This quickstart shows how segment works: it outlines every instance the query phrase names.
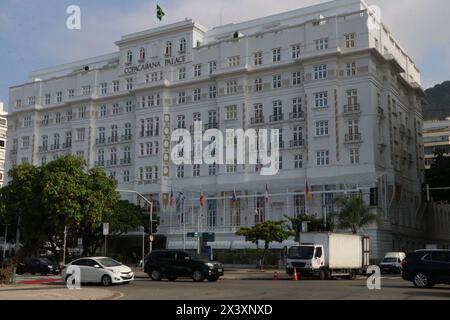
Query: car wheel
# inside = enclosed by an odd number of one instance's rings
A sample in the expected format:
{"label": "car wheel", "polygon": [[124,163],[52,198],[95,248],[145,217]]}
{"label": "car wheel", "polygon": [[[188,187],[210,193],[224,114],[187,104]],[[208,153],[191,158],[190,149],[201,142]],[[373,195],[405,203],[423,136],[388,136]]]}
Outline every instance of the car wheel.
{"label": "car wheel", "polygon": [[111,277],[108,275],[103,275],[101,279],[101,281],[102,285],[106,287],[106,286],[110,286],[112,283]]}
{"label": "car wheel", "polygon": [[177,279],[177,277],[167,277],[168,280],[172,282],[176,281]]}
{"label": "car wheel", "polygon": [[413,280],[413,284],[418,288],[425,288],[430,286],[431,285],[429,281],[429,279],[427,275],[421,272],[415,274]]}
{"label": "car wheel", "polygon": [[158,269],[153,269],[151,272],[150,276],[153,281],[160,281],[162,279],[162,275],[160,270]]}
{"label": "car wheel", "polygon": [[201,270],[197,269],[193,271],[192,277],[193,281],[197,282],[201,282],[204,281],[205,277],[205,276]]}
{"label": "car wheel", "polygon": [[211,277],[207,277],[207,280],[210,282],[215,282],[220,278],[217,276],[209,276]]}

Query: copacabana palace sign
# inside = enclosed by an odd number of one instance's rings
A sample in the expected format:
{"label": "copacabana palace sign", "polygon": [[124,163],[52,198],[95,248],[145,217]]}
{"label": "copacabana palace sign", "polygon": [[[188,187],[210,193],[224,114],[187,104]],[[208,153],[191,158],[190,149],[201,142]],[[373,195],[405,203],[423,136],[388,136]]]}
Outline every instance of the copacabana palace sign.
{"label": "copacabana palace sign", "polygon": [[181,56],[177,57],[173,57],[158,61],[145,63],[127,67],[124,69],[124,73],[127,74],[134,74],[138,72],[143,71],[151,70],[165,67],[173,65],[176,65],[184,63],[186,59],[185,56]]}

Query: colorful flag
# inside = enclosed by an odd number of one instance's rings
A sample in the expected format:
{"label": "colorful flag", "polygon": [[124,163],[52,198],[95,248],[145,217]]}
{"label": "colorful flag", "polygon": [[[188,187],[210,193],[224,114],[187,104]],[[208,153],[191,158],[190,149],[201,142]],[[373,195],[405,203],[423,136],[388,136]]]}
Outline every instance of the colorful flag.
{"label": "colorful flag", "polygon": [[269,191],[267,183],[266,182],[265,189],[265,202],[268,203],[269,201]]}
{"label": "colorful flag", "polygon": [[161,21],[162,19],[165,15],[164,11],[162,9],[158,4],[157,6],[157,18]]}
{"label": "colorful flag", "polygon": [[173,189],[171,189],[170,196],[170,207],[173,207],[174,203],[174,198]]}
{"label": "colorful flag", "polygon": [[234,186],[234,188],[232,197],[232,201],[235,202],[237,201],[237,196],[236,191]]}
{"label": "colorful flag", "polygon": [[200,207],[203,208],[204,206],[204,194],[202,191],[200,194]]}

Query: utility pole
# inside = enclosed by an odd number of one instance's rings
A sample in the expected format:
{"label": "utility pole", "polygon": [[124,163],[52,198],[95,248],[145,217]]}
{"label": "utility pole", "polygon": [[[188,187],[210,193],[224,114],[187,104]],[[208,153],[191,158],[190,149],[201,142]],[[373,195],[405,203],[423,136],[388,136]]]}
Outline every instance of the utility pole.
{"label": "utility pole", "polygon": [[149,242],[149,251],[150,255],[152,253],[153,245],[153,202],[150,202],[150,228],[149,235],[150,233]]}
{"label": "utility pole", "polygon": [[65,265],[66,259],[66,246],[67,230],[67,226],[65,226],[64,229],[64,233],[63,250],[63,266]]}
{"label": "utility pole", "polygon": [[4,238],[5,236],[4,240],[3,255],[3,260],[5,259],[6,255],[7,238],[7,231],[9,224],[5,224],[5,233]]}

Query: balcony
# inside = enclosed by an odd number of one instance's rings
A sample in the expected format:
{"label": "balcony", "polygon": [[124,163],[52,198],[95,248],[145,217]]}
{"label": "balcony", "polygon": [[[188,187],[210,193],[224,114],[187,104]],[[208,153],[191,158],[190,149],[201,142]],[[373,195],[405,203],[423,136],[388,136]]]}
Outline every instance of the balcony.
{"label": "balcony", "polygon": [[105,166],[105,162],[104,160],[100,160],[95,162],[95,167],[103,167]]}
{"label": "balcony", "polygon": [[350,115],[362,113],[361,112],[360,104],[359,103],[355,103],[357,104],[344,105],[344,115]]}
{"label": "balcony", "polygon": [[63,149],[71,149],[72,145],[72,143],[63,143],[62,148]]}
{"label": "balcony", "polygon": [[254,125],[263,124],[265,123],[264,116],[261,116],[257,117],[251,118],[251,124]]}
{"label": "balcony", "polygon": [[108,143],[117,143],[118,141],[118,136],[116,135],[112,135],[114,136],[108,137]]}
{"label": "balcony", "polygon": [[121,141],[123,142],[127,142],[132,141],[132,135],[130,134],[126,135],[122,135],[121,137]]}
{"label": "balcony", "polygon": [[109,160],[106,162],[106,166],[116,166],[118,162],[117,163],[117,159],[112,159],[114,160]]}
{"label": "balcony", "polygon": [[271,115],[269,121],[272,122],[276,122],[283,121],[284,119],[284,114],[274,114],[276,115]]}
{"label": "balcony", "polygon": [[106,139],[104,138],[99,138],[97,139],[96,140],[96,145],[102,145],[106,143]]}
{"label": "balcony", "polygon": [[131,158],[123,158],[125,159],[120,159],[120,165],[127,165],[131,164]]}
{"label": "balcony", "polygon": [[304,120],[305,118],[305,113],[302,111],[298,112],[296,112],[290,113],[289,118],[291,120]]}
{"label": "balcony", "polygon": [[51,151],[55,150],[59,150],[60,148],[60,144],[54,144],[50,146],[50,150],[53,150]]}
{"label": "balcony", "polygon": [[[39,153],[46,152],[48,151],[48,146],[46,145],[42,145],[44,146],[40,146],[38,150]],[[17,152],[16,153],[17,155]]]}
{"label": "balcony", "polygon": [[346,134],[345,137],[345,142],[348,143],[355,143],[362,142],[362,135],[359,133],[355,133],[357,134]]}
{"label": "balcony", "polygon": [[301,148],[305,146],[305,140],[303,139],[294,139],[296,140],[291,140],[290,143],[290,148],[292,149],[297,148]]}

